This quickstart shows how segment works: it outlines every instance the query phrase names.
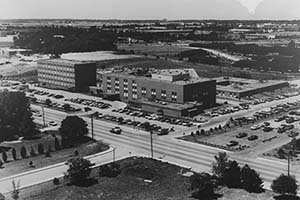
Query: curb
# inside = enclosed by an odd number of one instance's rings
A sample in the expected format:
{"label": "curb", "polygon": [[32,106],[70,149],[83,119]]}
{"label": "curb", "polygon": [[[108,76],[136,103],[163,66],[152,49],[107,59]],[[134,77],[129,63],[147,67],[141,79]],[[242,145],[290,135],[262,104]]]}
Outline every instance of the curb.
{"label": "curb", "polygon": [[[44,171],[50,169],[65,165],[65,162],[60,163],[56,164],[41,168],[33,170],[26,172],[11,176],[0,179],[0,182],[6,181],[7,180],[16,178],[26,175],[32,174],[38,172]],[[86,159],[89,159],[102,155],[109,153],[113,151],[113,147],[110,146],[110,148],[108,150],[94,154],[87,156],[83,157]]]}

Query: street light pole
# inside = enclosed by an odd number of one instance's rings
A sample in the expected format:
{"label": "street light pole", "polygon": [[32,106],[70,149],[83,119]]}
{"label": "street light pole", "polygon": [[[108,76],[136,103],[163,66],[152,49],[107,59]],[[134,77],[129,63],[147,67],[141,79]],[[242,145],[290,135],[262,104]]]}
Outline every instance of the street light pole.
{"label": "street light pole", "polygon": [[93,114],[91,114],[91,127],[92,135],[92,139],[94,139],[94,132],[93,119]]}
{"label": "street light pole", "polygon": [[150,140],[151,154],[151,158],[153,158],[153,137],[152,136],[153,132],[151,130],[150,135]]}
{"label": "street light pole", "polygon": [[45,117],[44,108],[45,107],[41,106],[42,107],[42,111],[43,121],[43,126],[46,127],[45,121]]}
{"label": "street light pole", "polygon": [[113,164],[115,161],[115,149],[117,148],[113,147]]}
{"label": "street light pole", "polygon": [[288,154],[288,176],[290,176],[290,151]]}

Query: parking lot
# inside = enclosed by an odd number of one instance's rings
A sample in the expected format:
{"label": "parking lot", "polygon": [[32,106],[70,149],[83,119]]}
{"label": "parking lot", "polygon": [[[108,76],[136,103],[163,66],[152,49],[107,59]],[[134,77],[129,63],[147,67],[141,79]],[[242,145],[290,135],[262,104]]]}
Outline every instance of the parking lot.
{"label": "parking lot", "polygon": [[226,124],[222,126],[223,131],[216,127],[214,128],[206,129],[205,132],[199,132],[192,135],[182,137],[182,139],[199,143],[210,145],[229,150],[253,152],[262,153],[267,150],[282,145],[282,140],[287,142],[294,137],[299,137],[298,132],[300,129],[299,120],[300,122],[300,102],[296,101],[292,102],[279,104],[270,108],[256,112],[250,115],[236,118],[232,118],[226,122]]}

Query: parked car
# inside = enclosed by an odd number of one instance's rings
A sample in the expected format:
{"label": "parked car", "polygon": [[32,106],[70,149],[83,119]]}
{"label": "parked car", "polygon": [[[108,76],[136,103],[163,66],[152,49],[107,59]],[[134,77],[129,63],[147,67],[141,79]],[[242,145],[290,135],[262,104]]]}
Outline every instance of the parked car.
{"label": "parked car", "polygon": [[243,138],[248,136],[248,134],[244,132],[241,132],[243,133],[238,133],[240,134],[236,135],[236,138]]}
{"label": "parked car", "polygon": [[259,125],[254,125],[249,128],[252,130],[257,130],[261,128],[261,126]]}
{"label": "parked car", "polygon": [[249,141],[253,141],[258,139],[258,136],[257,135],[253,135],[249,137],[248,138]]}
{"label": "parked car", "polygon": [[269,127],[264,127],[263,130],[265,132],[269,132],[273,130],[275,128]]}
{"label": "parked car", "polygon": [[228,147],[232,147],[237,145],[240,144],[236,141],[230,141],[227,145]]}

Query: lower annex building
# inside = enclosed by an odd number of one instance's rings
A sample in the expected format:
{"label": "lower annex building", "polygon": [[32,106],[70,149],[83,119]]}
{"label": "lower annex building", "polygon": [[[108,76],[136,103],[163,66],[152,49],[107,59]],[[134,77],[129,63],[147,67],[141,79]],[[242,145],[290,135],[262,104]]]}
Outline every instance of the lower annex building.
{"label": "lower annex building", "polygon": [[102,81],[102,89],[105,94],[118,94],[121,100],[129,103],[134,106],[139,107],[144,111],[153,112],[173,117],[192,116],[196,115],[203,111],[203,109],[214,106],[216,103],[216,81],[214,80],[191,76],[189,70],[160,70],[162,71],[157,71],[151,74],[138,75],[134,73],[122,72],[103,74]]}

